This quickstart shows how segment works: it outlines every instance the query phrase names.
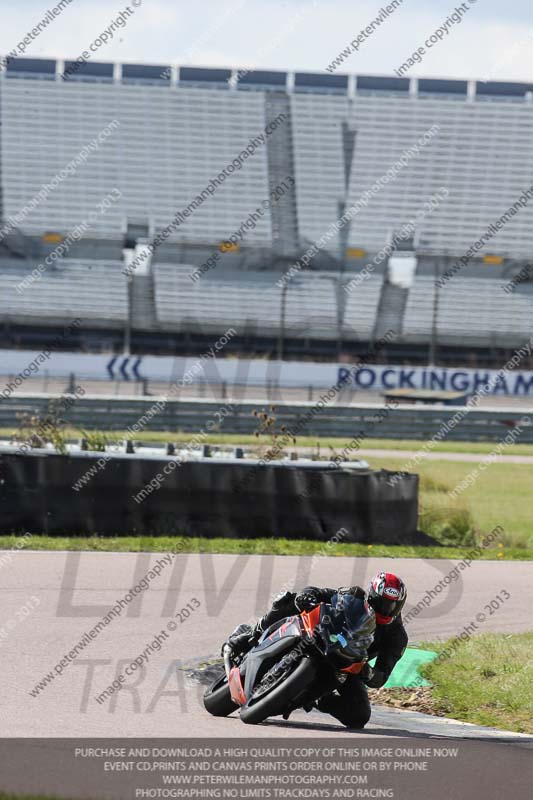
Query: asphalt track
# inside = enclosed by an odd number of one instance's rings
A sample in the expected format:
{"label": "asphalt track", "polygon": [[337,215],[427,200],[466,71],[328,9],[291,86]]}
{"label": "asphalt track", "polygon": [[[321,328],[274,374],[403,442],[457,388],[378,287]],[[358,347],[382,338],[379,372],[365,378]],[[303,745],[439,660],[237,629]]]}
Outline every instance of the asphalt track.
{"label": "asphalt track", "polygon": [[[227,719],[211,718],[201,706],[202,684],[190,676],[190,668],[218,655],[222,640],[238,622],[254,620],[278,590],[313,583],[334,586],[365,582],[379,568],[395,570],[408,583],[411,608],[452,570],[456,562],[440,560],[223,555],[178,555],[149,586],[86,646],[82,653],[34,697],[29,692],[98,621],[164,555],[159,554],[23,552],[9,553],[10,563],[0,562],[0,628],[4,629],[0,643],[2,662],[2,735],[6,737],[178,737],[264,737],[399,736],[418,737],[422,735],[485,738],[530,745],[533,739],[380,707],[375,709],[372,720],[365,732],[348,732],[318,712],[294,714],[288,722],[277,718],[254,728],[243,725],[235,715]],[[533,563],[480,561],[463,570],[408,626],[411,642],[459,635],[466,625],[477,619],[478,632],[495,631],[509,633],[531,630],[531,621],[524,599],[532,585]],[[95,699],[162,631],[166,635],[158,652],[110,699],[99,704]],[[495,611],[486,610],[491,601],[505,590],[511,596]],[[194,598],[201,604],[182,623],[175,613],[195,603]],[[29,603],[37,607],[24,617],[21,609]]]}

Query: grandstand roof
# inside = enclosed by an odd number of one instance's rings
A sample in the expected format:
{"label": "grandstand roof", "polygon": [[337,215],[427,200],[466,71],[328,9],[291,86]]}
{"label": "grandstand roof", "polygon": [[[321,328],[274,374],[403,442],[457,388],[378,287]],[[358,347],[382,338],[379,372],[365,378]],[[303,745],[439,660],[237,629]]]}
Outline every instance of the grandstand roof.
{"label": "grandstand roof", "polygon": [[[164,65],[98,62],[90,60],[65,79],[96,82],[140,83],[169,86],[198,84],[204,87],[250,90],[280,89],[290,93],[303,91],[318,93],[330,92],[347,94],[375,92],[412,95],[423,94],[449,95],[462,98],[526,100],[533,89],[533,84],[504,81],[460,80],[444,78],[432,78],[398,77],[387,75],[375,75],[331,74],[295,71],[261,70],[242,68],[219,68],[183,65]],[[7,78],[58,80],[65,69],[75,62],[66,59],[28,58],[23,57],[13,58],[8,56],[9,61],[2,71]]]}

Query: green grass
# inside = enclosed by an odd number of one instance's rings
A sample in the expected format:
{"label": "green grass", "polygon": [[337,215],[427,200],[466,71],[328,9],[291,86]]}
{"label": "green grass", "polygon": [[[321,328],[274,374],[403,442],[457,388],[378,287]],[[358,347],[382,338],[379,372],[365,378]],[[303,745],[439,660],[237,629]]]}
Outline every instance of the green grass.
{"label": "green grass", "polygon": [[[143,431],[140,435],[125,437],[124,431],[108,431],[104,434],[111,440],[123,440],[131,437],[136,441],[149,443],[188,442],[191,437],[190,433],[174,432]],[[473,442],[449,441],[436,443],[432,452],[443,452],[489,454],[496,445],[490,442]],[[362,445],[362,449],[378,449],[418,451],[426,441],[410,440],[367,438]],[[316,448],[318,443],[323,457],[328,457],[330,447],[340,450],[349,444],[350,437],[338,438],[322,438],[307,436],[298,436],[297,446]],[[260,441],[254,435],[232,434],[211,434],[205,437],[205,443],[216,445],[266,445],[265,437]],[[505,454],[533,456],[533,444],[514,444],[505,448]],[[15,432],[14,428],[0,428],[0,438],[10,438]],[[82,435],[79,430],[67,429],[66,434],[68,438],[77,439]]]}
{"label": "green grass", "polygon": [[[533,550],[533,520],[531,510],[531,493],[533,485],[533,464],[510,464],[494,463],[480,473],[480,477],[456,499],[451,499],[448,493],[476,467],[476,463],[432,461],[420,465],[416,470],[420,475],[420,528],[430,535],[435,535],[441,541],[449,541],[439,535],[439,530],[446,530],[447,521],[454,521],[454,529],[459,532],[468,528],[469,524],[474,534],[485,533],[500,525],[505,529],[500,541],[506,547]],[[402,459],[367,456],[370,467],[394,470],[403,468],[404,463]]]}
{"label": "green grass", "polygon": [[[533,633],[513,634],[486,634],[472,637],[461,643],[453,655],[439,663],[435,661],[421,667],[420,672],[433,684],[432,693],[440,711],[451,717],[472,723],[533,735]],[[439,652],[449,646],[452,640],[442,643],[431,643],[428,647]]]}
{"label": "green grass", "polygon": [[[185,546],[180,548],[180,552],[191,553],[279,555],[320,555],[342,557],[437,558],[461,560],[471,551],[468,547],[436,547],[348,544],[339,543],[330,545],[326,542],[278,538],[266,539],[191,538],[186,540]],[[27,539],[22,549],[32,550],[126,552],[170,552],[182,537],[142,537],[124,536],[108,537],[92,536],[66,537],[34,536]],[[477,557],[483,560],[516,560],[533,559],[533,550],[527,551],[517,548],[485,548]],[[12,550],[21,537],[13,535],[0,536],[0,549]]]}

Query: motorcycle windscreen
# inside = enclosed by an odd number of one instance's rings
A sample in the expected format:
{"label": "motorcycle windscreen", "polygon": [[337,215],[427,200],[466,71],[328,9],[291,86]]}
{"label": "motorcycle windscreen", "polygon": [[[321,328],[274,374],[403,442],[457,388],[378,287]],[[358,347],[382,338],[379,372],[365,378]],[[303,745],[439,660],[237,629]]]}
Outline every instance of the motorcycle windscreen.
{"label": "motorcycle windscreen", "polygon": [[349,595],[337,596],[332,597],[332,605],[322,618],[323,624],[327,619],[327,625],[330,641],[334,641],[337,635],[343,644],[340,653],[354,661],[365,661],[368,648],[372,642],[375,628],[375,616],[363,600]]}

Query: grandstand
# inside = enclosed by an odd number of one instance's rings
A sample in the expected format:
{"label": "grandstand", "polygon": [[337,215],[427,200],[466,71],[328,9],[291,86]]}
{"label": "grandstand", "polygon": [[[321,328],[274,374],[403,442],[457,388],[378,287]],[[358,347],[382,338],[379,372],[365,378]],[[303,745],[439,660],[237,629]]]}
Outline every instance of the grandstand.
{"label": "grandstand", "polygon": [[338,315],[341,304],[337,301],[344,284],[334,274],[325,272],[303,273],[291,283],[284,303],[283,291],[272,279],[272,275],[264,272],[227,272],[222,275],[208,275],[201,281],[193,283],[190,278],[194,266],[170,264],[156,264],[154,268],[156,318],[165,330],[199,330],[219,335],[232,324],[246,337],[260,334],[278,337],[283,317],[289,333],[296,338],[353,339],[368,341],[372,336],[380,290],[381,277],[366,281],[356,299],[350,296],[343,321]]}
{"label": "grandstand", "polygon": [[194,284],[190,278],[194,266],[167,264],[155,264],[155,289],[156,315],[160,324],[169,330],[209,333],[219,335],[233,325],[241,332],[256,333],[259,329],[265,335],[276,335],[279,323],[279,307],[281,291],[267,273],[233,272],[221,278],[209,275]]}
{"label": "grandstand", "polygon": [[128,300],[127,285],[121,270],[121,262],[85,260],[79,261],[64,259],[58,269],[46,272],[32,282],[28,281],[28,269],[26,265],[2,260],[0,272],[0,316],[3,320],[21,324],[59,325],[80,317],[88,325],[98,327],[123,328],[128,318]]}
{"label": "grandstand", "polygon": [[[469,278],[463,277],[456,281],[451,281],[439,295],[439,305],[437,317],[437,330],[439,341],[450,344],[460,344],[465,341],[475,346],[499,345],[511,348],[517,347],[529,337],[533,320],[533,292],[528,290],[507,294],[503,292],[503,282],[498,280]],[[427,342],[433,319],[435,295],[435,281],[429,277],[419,276],[409,292],[403,325],[403,336],[411,341]]]}
{"label": "grandstand", "polygon": [[[522,204],[462,271],[435,294],[435,277],[466,252],[529,186],[533,168],[533,86],[513,83],[274,72],[89,62],[64,81],[65,61],[17,57],[0,74],[0,315],[4,342],[24,341],[28,326],[58,326],[63,318],[81,316],[88,334],[106,329],[118,349],[127,330],[134,348],[188,349],[198,339],[236,326],[240,347],[271,352],[280,336],[287,338],[287,350],[311,355],[347,352],[393,328],[397,335],[390,354],[422,360],[435,336],[446,360],[469,348],[484,360],[530,336],[533,298],[526,285],[507,295],[501,287],[526,264],[533,247],[533,200]],[[51,253],[50,232],[60,241],[89,219],[88,231],[22,293],[16,286]],[[396,249],[412,255],[416,274],[405,284],[396,284],[387,260]],[[123,268],[142,247],[166,231],[151,260],[128,281]],[[319,252],[284,285],[278,280],[323,236]],[[294,186],[268,208],[265,202],[289,175]],[[425,202],[444,186],[449,194],[429,213],[421,213]],[[189,276],[216,253],[218,262],[195,283]],[[351,220],[330,236],[331,227],[353,204],[359,204]],[[105,196],[114,191],[121,196],[102,213],[92,213]],[[346,286],[370,263],[372,272],[350,292]],[[412,235],[394,246],[393,237],[413,220]],[[396,165],[396,178],[373,188],[391,165]],[[241,233],[233,247],[223,245],[236,231]]]}

